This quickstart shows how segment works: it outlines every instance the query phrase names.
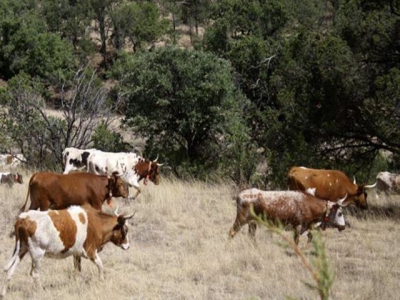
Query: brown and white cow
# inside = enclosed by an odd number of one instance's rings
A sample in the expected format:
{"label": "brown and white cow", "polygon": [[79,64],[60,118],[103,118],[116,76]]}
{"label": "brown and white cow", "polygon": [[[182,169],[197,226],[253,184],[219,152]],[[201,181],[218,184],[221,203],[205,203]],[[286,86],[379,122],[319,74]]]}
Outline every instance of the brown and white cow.
{"label": "brown and white cow", "polygon": [[318,198],[335,202],[339,199],[347,195],[345,203],[353,203],[357,206],[364,209],[368,209],[366,190],[375,187],[376,183],[372,185],[358,185],[351,181],[343,172],[336,170],[314,169],[302,167],[292,167],[288,174],[289,189],[303,191]]}
{"label": "brown and white cow", "polygon": [[[7,273],[7,281],[2,291],[2,297],[6,294],[8,284],[16,268],[25,255],[29,253],[32,260],[32,268],[30,273],[38,287],[42,288],[39,276],[39,269],[42,258],[47,255],[53,258],[64,258],[69,256],[73,256],[77,258],[84,257],[90,259],[97,267],[99,271],[100,279],[104,280],[103,264],[98,254],[107,243],[111,242],[125,250],[129,249],[128,229],[126,225],[126,220],[131,218],[133,215],[124,216],[108,215],[91,208],[85,208],[78,206],[72,206],[65,210],[31,211],[21,213],[15,223],[15,232],[16,234],[14,251],[11,259],[4,269]],[[76,265],[79,269],[81,265]]]}
{"label": "brown and white cow", "polygon": [[380,194],[384,193],[386,197],[387,197],[392,194],[400,194],[400,174],[398,174],[387,172],[379,172],[376,178],[377,182],[376,189],[376,198],[379,199],[379,194]]}
{"label": "brown and white cow", "polygon": [[249,234],[254,239],[255,233],[257,226],[254,216],[250,213],[252,207],[256,216],[265,216],[267,220],[285,226],[290,226],[294,229],[295,233],[294,239],[296,244],[298,244],[300,235],[308,230],[308,242],[311,242],[312,236],[311,229],[314,224],[320,223],[323,230],[327,225],[338,228],[340,231],[345,229],[345,222],[341,208],[344,198],[335,203],[330,201],[323,201],[315,197],[299,191],[265,191],[254,188],[241,191],[237,198],[237,214],[234,223],[229,232],[229,240],[235,236],[242,226],[249,224]]}
{"label": "brown and white cow", "polygon": [[14,185],[14,183],[24,184],[23,183],[23,178],[21,174],[17,173],[0,173],[0,183],[4,183],[9,185],[10,187]]}
{"label": "brown and white cow", "polygon": [[129,192],[129,186],[114,172],[110,177],[103,175],[96,175],[83,172],[79,173],[63,174],[48,172],[39,172],[32,175],[30,180],[26,200],[20,211],[24,211],[28,201],[29,195],[31,200],[30,210],[64,209],[71,205],[89,205],[100,211],[103,204],[106,199],[110,206],[112,197],[127,197]]}
{"label": "brown and white cow", "polygon": [[121,174],[121,178],[131,186],[135,188],[136,191],[132,198],[134,199],[141,193],[141,189],[139,183],[144,178],[144,184],[147,184],[148,180],[152,181],[155,185],[159,185],[160,173],[160,168],[162,164],[157,163],[157,159],[151,161],[131,152],[125,152],[115,153],[109,152],[97,151],[89,157],[88,166],[88,172],[95,174],[101,174],[99,175],[110,173],[116,171]]}

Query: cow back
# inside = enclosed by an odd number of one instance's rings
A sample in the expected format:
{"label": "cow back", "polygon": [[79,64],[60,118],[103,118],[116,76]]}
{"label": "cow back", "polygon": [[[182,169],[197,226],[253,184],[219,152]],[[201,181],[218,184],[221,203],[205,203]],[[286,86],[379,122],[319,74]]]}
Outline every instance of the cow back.
{"label": "cow back", "polygon": [[336,170],[313,169],[300,167],[293,167],[289,172],[288,176],[289,186],[290,190],[302,190],[319,198],[332,201],[336,201],[346,195],[351,196],[359,195],[362,193],[357,185],[350,181],[346,174],[340,171]]}
{"label": "cow back", "polygon": [[40,210],[55,209],[64,209],[71,205],[83,205],[88,204],[96,209],[101,209],[102,202],[106,199],[108,191],[108,178],[105,176],[100,176],[88,173],[83,173],[60,174],[48,172],[41,172],[33,175],[29,184],[29,191],[31,199],[31,209],[35,209],[40,208]]}

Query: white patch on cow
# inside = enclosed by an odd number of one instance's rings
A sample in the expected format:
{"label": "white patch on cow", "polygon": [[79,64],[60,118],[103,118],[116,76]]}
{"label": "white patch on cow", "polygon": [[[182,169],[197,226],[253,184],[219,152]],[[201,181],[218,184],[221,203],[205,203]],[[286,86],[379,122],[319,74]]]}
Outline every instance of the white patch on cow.
{"label": "white patch on cow", "polygon": [[[48,214],[48,211],[35,211],[33,210],[20,214],[20,218],[28,218],[36,222],[37,228],[34,236],[27,241],[31,250],[32,250],[33,256],[42,256],[44,250],[47,256],[54,258],[63,258],[71,255],[72,254],[82,254],[83,244],[86,239],[88,222],[87,214],[84,209],[78,206],[71,206],[67,211],[75,222],[77,228],[76,241],[74,245],[64,253],[60,253],[65,249],[63,242],[60,238],[60,233],[53,224],[52,220]],[[83,214],[86,221],[83,225],[78,215]]]}
{"label": "white patch on cow", "polygon": [[120,247],[125,250],[128,250],[130,247],[129,239],[127,235],[126,237],[126,242],[121,244],[121,245]]}
{"label": "white patch on cow", "polygon": [[71,164],[71,160],[75,161],[75,160],[80,162],[81,164],[82,162],[82,155],[85,151],[89,153],[89,158],[88,156],[87,161],[89,160],[90,156],[94,153],[99,150],[93,148],[89,149],[80,149],[72,147],[67,147],[69,148],[65,148],[62,154],[64,166],[65,168],[63,174],[67,174],[73,171],[87,169],[87,165],[85,165],[78,167],[72,163]]}
{"label": "white patch on cow", "polygon": [[[345,221],[343,213],[343,211],[342,207],[339,207],[337,210],[333,220],[330,220],[331,223],[335,225],[345,227]],[[330,207],[331,207],[336,204],[334,203],[329,201],[328,204],[329,202]]]}
{"label": "white patch on cow", "polygon": [[253,188],[248,190],[242,191],[239,195],[239,205],[242,205],[246,203],[254,203],[258,201],[265,203],[269,207],[274,210],[278,212],[293,211],[297,211],[298,202],[304,202],[305,196],[302,192],[296,191],[264,191],[257,189]]}
{"label": "white patch on cow", "polygon": [[328,177],[332,176],[328,173],[327,176]]}
{"label": "white patch on cow", "polygon": [[98,150],[89,157],[88,166],[88,172],[98,175],[110,175],[114,172],[118,172],[122,179],[126,182],[131,186],[138,188],[139,186],[138,179],[139,181],[139,175],[133,170],[141,157],[135,153],[131,152],[118,152],[118,153],[98,151]]}
{"label": "white patch on cow", "polygon": [[306,193],[310,195],[315,196],[316,188],[307,188],[305,191]]}
{"label": "white patch on cow", "polygon": [[379,180],[383,182],[388,188],[390,190],[392,187],[392,174],[388,172],[380,172],[377,176],[377,180]]}

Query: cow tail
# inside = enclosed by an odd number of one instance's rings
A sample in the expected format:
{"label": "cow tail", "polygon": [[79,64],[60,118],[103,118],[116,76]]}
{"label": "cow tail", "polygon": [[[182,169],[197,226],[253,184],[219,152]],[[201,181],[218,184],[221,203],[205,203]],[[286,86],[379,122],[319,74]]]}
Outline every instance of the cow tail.
{"label": "cow tail", "polygon": [[21,244],[18,232],[19,231],[15,230],[16,234],[16,240],[14,249],[12,258],[11,259],[8,263],[4,268],[4,271],[8,271],[16,262],[17,264],[17,262],[19,258],[20,246]]}
{"label": "cow tail", "polygon": [[25,211],[25,208],[27,204],[29,196],[30,196],[30,190],[28,186],[28,190],[25,202],[23,206],[21,207],[20,212],[21,213]]}

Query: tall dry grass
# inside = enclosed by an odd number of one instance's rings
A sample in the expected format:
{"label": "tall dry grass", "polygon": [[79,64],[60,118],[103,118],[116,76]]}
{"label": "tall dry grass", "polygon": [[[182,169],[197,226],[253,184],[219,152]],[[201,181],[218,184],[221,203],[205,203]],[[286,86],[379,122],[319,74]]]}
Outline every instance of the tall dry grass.
{"label": "tall dry grass", "polygon": [[[31,261],[28,254],[16,270],[5,298],[14,299],[211,299],[318,299],[318,294],[304,283],[312,283],[312,279],[293,251],[281,247],[282,238],[269,232],[263,228],[258,229],[256,236],[258,247],[254,247],[247,235],[247,225],[226,247],[227,235],[236,215],[236,206],[232,198],[236,189],[232,184],[216,185],[194,181],[186,182],[164,178],[158,187],[151,183],[143,189],[138,201],[128,202],[122,199],[116,199],[120,212],[137,212],[130,226],[131,249],[125,251],[109,243],[100,254],[105,270],[106,280],[100,283],[96,266],[88,260],[82,260],[83,271],[79,274],[74,271],[72,258],[61,260],[43,258],[41,268],[41,278],[45,291],[37,291],[29,274]],[[399,299],[398,293],[400,286],[400,235],[399,231],[400,213],[400,199],[395,198],[377,201],[370,195],[370,211],[348,211],[346,216],[352,227],[344,231],[328,230],[323,233],[328,259],[335,278],[330,294],[333,299]],[[15,240],[9,237],[15,216],[25,200],[30,174],[25,174],[25,184],[12,187],[0,186],[0,205],[1,221],[0,267],[4,266],[11,257]],[[315,258],[310,250],[305,250],[306,255],[311,261]],[[304,248],[307,238],[303,236],[299,244]]]}

